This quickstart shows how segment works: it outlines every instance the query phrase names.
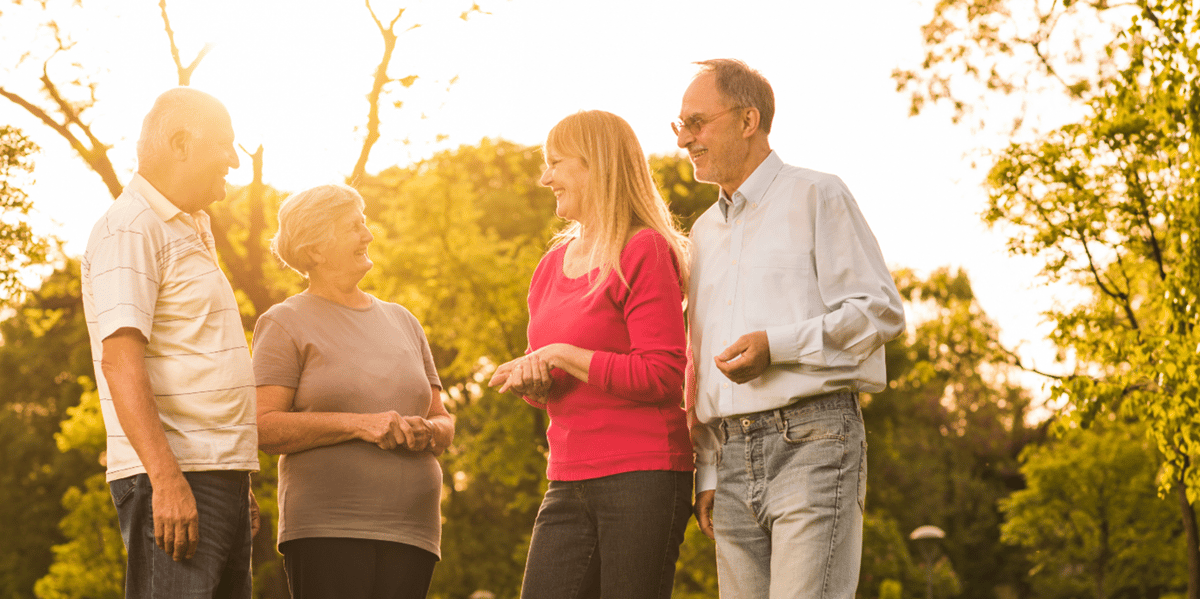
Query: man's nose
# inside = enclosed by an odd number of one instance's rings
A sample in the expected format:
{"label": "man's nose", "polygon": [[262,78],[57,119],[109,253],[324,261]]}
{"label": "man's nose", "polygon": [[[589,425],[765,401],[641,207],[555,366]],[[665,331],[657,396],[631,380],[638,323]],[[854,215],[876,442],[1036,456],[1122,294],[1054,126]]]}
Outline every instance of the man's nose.
{"label": "man's nose", "polygon": [[686,127],[681,127],[677,135],[677,146],[680,148],[685,148],[694,141],[694,137]]}

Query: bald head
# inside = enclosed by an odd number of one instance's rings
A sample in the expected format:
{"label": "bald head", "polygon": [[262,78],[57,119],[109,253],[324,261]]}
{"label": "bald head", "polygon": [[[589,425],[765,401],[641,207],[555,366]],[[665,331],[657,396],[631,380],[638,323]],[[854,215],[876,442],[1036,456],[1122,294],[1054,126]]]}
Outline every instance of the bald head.
{"label": "bald head", "polygon": [[137,147],[139,167],[152,166],[168,157],[172,137],[182,132],[193,138],[199,137],[206,129],[210,129],[216,124],[229,118],[226,109],[219,100],[207,93],[189,87],[179,87],[167,91],[160,95],[144,119]]}
{"label": "bald head", "polygon": [[194,212],[225,196],[225,176],[230,168],[237,168],[239,162],[234,146],[234,138],[230,116],[222,103],[211,95],[188,87],[179,87],[167,91],[158,97],[144,121],[138,144],[138,172],[149,181],[169,200],[184,211]]}

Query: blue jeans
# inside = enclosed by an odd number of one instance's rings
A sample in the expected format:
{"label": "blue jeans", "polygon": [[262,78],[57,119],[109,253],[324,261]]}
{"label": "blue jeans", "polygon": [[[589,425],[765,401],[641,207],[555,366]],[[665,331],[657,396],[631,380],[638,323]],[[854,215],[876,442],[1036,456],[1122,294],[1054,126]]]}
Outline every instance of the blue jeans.
{"label": "blue jeans", "polygon": [[756,598],[853,599],[856,590],[861,559],[866,473],[865,432],[856,394],[846,391],[800,400],[786,408],[724,419],[719,427],[723,440],[718,459],[718,485],[715,493],[713,519],[716,539],[719,584],[722,598]]}
{"label": "blue jeans", "polygon": [[581,481],[551,481],[535,522],[521,594],[522,599],[580,599],[584,598],[627,599],[661,599],[670,597],[679,550],[691,512],[692,472],[635,471]]}
{"label": "blue jeans", "polygon": [[252,580],[250,567],[251,545],[249,503],[249,473],[242,471],[184,472],[192,489],[199,515],[199,543],[194,558],[177,562],[155,544],[152,505],[152,488],[146,473],[110,481],[110,489],[118,514],[122,536],[128,555],[125,593],[128,598],[214,598],[247,599],[251,598]]}

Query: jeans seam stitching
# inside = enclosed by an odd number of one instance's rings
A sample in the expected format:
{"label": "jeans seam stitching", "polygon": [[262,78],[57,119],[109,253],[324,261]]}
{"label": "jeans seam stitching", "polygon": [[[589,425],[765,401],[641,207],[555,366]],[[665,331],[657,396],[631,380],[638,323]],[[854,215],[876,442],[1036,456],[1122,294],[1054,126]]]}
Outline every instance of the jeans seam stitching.
{"label": "jeans seam stitching", "polygon": [[[842,498],[842,485],[846,472],[847,444],[843,443],[843,454],[840,459],[835,496],[833,522],[830,534],[829,544],[826,554],[825,570],[823,574],[821,597],[825,597],[828,592],[833,564],[832,556],[837,543],[838,522],[841,516]],[[843,425],[846,426],[846,416],[843,416]],[[857,493],[855,500],[857,504]]]}

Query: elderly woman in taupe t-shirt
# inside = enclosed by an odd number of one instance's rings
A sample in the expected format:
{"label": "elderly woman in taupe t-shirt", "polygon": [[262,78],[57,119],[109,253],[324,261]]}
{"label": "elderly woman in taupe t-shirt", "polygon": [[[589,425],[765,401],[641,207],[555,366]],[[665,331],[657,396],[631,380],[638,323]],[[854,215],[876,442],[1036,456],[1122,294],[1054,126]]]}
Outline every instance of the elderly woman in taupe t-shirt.
{"label": "elderly woman in taupe t-shirt", "polygon": [[379,300],[357,287],[372,265],[366,250],[373,238],[365,224],[362,196],[349,187],[328,184],[292,195],[279,209],[280,229],[272,245],[277,256],[308,279],[308,289],[269,309],[257,322],[253,340],[253,359],[257,386],[259,445],[265,451],[282,455],[279,462],[279,545],[293,598],[424,598],[439,554],[441,469],[435,458],[453,441],[453,421],[441,402],[441,385],[423,329],[403,306]]}

